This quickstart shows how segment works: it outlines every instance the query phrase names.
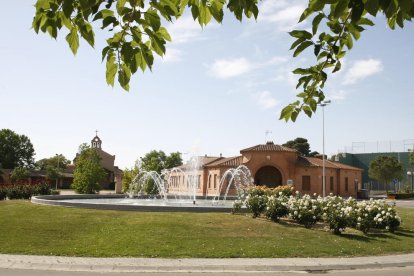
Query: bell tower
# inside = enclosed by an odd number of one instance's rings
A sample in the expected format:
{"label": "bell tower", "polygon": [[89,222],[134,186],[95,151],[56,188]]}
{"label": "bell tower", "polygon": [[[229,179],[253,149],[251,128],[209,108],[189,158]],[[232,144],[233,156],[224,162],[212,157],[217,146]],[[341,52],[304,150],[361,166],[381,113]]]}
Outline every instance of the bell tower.
{"label": "bell tower", "polygon": [[91,146],[92,148],[101,149],[102,143],[101,139],[98,136],[98,130],[96,130],[96,135],[91,141]]}

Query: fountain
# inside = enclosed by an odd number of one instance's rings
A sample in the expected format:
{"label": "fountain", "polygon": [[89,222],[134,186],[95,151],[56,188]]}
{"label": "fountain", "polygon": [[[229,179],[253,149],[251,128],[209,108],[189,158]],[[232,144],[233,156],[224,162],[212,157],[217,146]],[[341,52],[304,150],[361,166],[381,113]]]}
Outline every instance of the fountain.
{"label": "fountain", "polygon": [[[252,185],[253,181],[249,169],[243,165],[226,170],[220,178],[218,187],[212,196],[208,196],[201,186],[201,179],[199,162],[198,158],[192,157],[184,168],[177,167],[164,171],[160,174],[154,171],[142,171],[132,180],[127,196],[123,195],[110,195],[106,196],[98,195],[52,196],[38,196],[33,198],[31,202],[46,204],[82,207],[104,209],[129,210],[154,211],[180,211],[203,212],[229,212],[233,204],[233,200],[228,200],[231,194],[232,199],[238,198],[242,187]],[[149,194],[144,192],[148,181],[152,181],[157,190],[157,194]],[[207,175],[208,182],[212,175]]]}

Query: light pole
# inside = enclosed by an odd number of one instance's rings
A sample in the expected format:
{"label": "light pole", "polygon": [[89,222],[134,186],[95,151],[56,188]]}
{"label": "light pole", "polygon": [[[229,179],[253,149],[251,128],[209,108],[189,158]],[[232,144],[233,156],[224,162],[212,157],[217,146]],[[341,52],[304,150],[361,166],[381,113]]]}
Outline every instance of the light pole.
{"label": "light pole", "polygon": [[414,191],[414,171],[407,171],[407,175],[411,176],[411,187],[413,193]]}
{"label": "light pole", "polygon": [[59,165],[60,157],[57,153],[56,155],[57,159],[57,170],[56,181],[56,185],[55,189],[56,191],[58,187],[59,173]]}
{"label": "light pole", "polygon": [[323,197],[327,196],[326,195],[326,189],[325,164],[325,141],[324,118],[324,107],[331,103],[331,101],[330,100],[326,100],[319,104],[322,108],[322,115],[323,125],[322,123],[323,129],[323,154],[323,160],[322,179],[323,193]]}

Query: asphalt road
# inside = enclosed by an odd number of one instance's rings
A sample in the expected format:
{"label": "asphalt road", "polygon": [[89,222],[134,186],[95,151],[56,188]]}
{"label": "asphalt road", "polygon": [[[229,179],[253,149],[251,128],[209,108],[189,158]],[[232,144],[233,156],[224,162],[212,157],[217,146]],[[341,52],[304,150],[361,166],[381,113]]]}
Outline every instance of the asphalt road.
{"label": "asphalt road", "polygon": [[182,276],[186,275],[195,276],[219,276],[217,275],[235,276],[239,275],[246,276],[271,275],[286,275],[290,276],[301,275],[301,276],[310,274],[311,275],[336,275],[341,276],[345,275],[362,276],[401,276],[414,275],[414,267],[397,267],[395,268],[371,269],[350,270],[312,271],[313,272],[301,271],[297,272],[293,271],[269,272],[265,272],[261,271],[257,272],[245,272],[241,271],[235,272],[195,272],[197,273],[189,272],[173,273],[169,272],[161,273],[154,273],[142,272],[144,273],[135,272],[131,273],[127,272],[120,272],[116,273],[108,272],[78,272],[56,271],[33,270],[11,269],[0,269],[0,276],[73,276],[85,276],[89,275],[94,276],[124,276],[137,275],[160,276]]}

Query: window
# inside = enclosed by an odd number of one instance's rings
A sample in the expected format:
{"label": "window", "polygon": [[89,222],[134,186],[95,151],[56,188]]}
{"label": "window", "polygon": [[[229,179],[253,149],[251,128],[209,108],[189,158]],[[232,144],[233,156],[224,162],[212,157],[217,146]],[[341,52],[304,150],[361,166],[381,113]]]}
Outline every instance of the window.
{"label": "window", "polygon": [[334,178],[332,175],[330,178],[330,191],[334,191]]}
{"label": "window", "polygon": [[208,180],[208,187],[210,190],[211,186],[211,177],[209,177]]}
{"label": "window", "polygon": [[201,179],[201,175],[198,175],[197,184],[197,188],[200,189]]}
{"label": "window", "polygon": [[348,177],[345,177],[345,192],[348,192]]}
{"label": "window", "polygon": [[302,190],[305,191],[310,191],[310,176],[302,176]]}
{"label": "window", "polygon": [[216,186],[217,176],[215,173],[214,178],[214,189],[216,189]]}

